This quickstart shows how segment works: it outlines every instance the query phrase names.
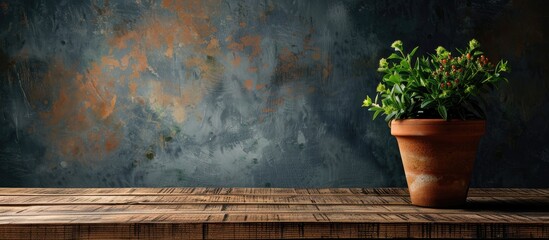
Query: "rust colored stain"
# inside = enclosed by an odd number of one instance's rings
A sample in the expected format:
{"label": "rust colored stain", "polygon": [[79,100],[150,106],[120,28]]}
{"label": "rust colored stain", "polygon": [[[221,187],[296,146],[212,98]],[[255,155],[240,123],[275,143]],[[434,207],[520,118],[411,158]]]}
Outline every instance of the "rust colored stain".
{"label": "rust colored stain", "polygon": [[57,99],[53,104],[50,111],[51,115],[50,114],[46,115],[46,114],[42,115],[43,117],[47,117],[49,121],[49,124],[53,125],[58,124],[63,120],[65,119],[66,115],[67,115],[71,114],[66,111],[70,111],[73,103],[69,98],[65,90],[61,90],[61,91],[58,98]]}
{"label": "rust colored stain", "polygon": [[264,88],[265,88],[266,84],[256,84],[256,90],[260,90]]}
{"label": "rust colored stain", "polygon": [[169,58],[172,58],[173,57],[173,53],[174,53],[173,47],[167,47],[165,52],[164,55]]}
{"label": "rust colored stain", "polygon": [[255,36],[245,36],[240,39],[244,47],[250,47],[252,51],[249,57],[250,58],[250,62],[260,54],[261,50],[260,43],[261,45],[261,37],[257,35]]}
{"label": "rust colored stain", "polygon": [[134,82],[133,81],[129,83],[128,86],[129,92],[131,96],[136,96],[137,90],[138,85]]}
{"label": "rust colored stain", "polygon": [[69,137],[63,140],[64,147],[59,149],[61,154],[68,157],[74,158],[78,158],[82,157],[83,153],[83,146],[85,146],[84,142],[80,138],[74,137]]}
{"label": "rust colored stain", "polygon": [[230,42],[227,46],[228,49],[235,51],[241,52],[245,50],[247,48],[251,49],[251,52],[248,57],[250,62],[251,62],[257,57],[258,57],[261,52],[261,36],[257,35],[247,35],[249,36],[244,36],[240,38],[240,42],[232,42],[232,37],[227,37],[226,41]]}
{"label": "rust colored stain", "polygon": [[94,63],[84,76],[84,81],[77,82],[78,85],[76,91],[81,93],[85,98],[81,100],[90,106],[92,110],[100,119],[104,119],[108,117],[113,113],[116,102],[116,95],[112,91],[115,85],[115,79],[110,75],[103,72],[103,68],[110,68],[110,65],[107,65]]}
{"label": "rust colored stain", "polygon": [[246,79],[244,82],[244,87],[249,91],[251,91],[253,89],[254,85],[253,80],[251,79]]}
{"label": "rust colored stain", "polygon": [[108,117],[113,113],[116,103],[117,96],[115,95],[113,95],[112,99],[108,102],[102,101],[97,108],[96,112],[97,111],[102,120]]}
{"label": "rust colored stain", "polygon": [[263,108],[262,111],[264,113],[269,113],[276,112],[276,110],[272,108]]}
{"label": "rust colored stain", "polygon": [[243,51],[244,49],[244,45],[241,43],[236,42],[232,42],[227,45],[228,50],[229,49],[235,51]]}
{"label": "rust colored stain", "polygon": [[[219,81],[223,68],[216,60],[222,58],[219,40],[213,35],[217,30],[210,21],[211,14],[216,14],[216,3],[191,0],[193,1],[165,1],[161,4],[174,14],[154,15],[146,15],[130,29],[106,35],[109,49],[108,53],[98,57],[96,61],[89,62],[88,68],[80,72],[77,67],[65,65],[63,61],[55,61],[49,64],[46,74],[35,84],[24,85],[31,105],[41,104],[45,108],[36,108],[44,126],[33,125],[28,128],[33,129],[32,133],[41,137],[50,144],[46,151],[45,156],[54,163],[61,159],[66,160],[85,161],[102,160],[106,158],[106,154],[118,150],[124,134],[120,129],[121,121],[117,112],[127,106],[118,106],[124,103],[133,102],[135,96],[137,103],[153,105],[153,109],[162,109],[172,115],[174,122],[183,123],[189,114],[187,110],[200,103],[207,92]],[[149,58],[156,53],[160,53],[169,58],[174,56],[181,47],[189,51],[183,51],[184,63],[187,70],[187,78],[193,77],[189,73],[200,71],[200,80],[188,83],[183,87],[171,79],[164,79],[155,72]],[[252,54],[256,54],[261,50],[255,49],[253,39],[244,39],[246,46],[252,48]],[[130,96],[117,95],[116,90],[119,85],[128,89]],[[155,79],[150,79],[151,74],[144,74],[152,71]],[[186,56],[187,52],[192,52],[192,56]],[[142,96],[136,96],[139,89]],[[32,71],[27,69],[28,77]],[[253,90],[253,81],[249,87]],[[131,101],[124,101],[127,96]],[[98,9],[103,12],[109,9]],[[117,76],[122,71],[128,71]]]}
{"label": "rust colored stain", "polygon": [[116,136],[109,136],[105,141],[105,150],[108,152],[110,152],[114,150],[118,147],[120,143],[120,139],[116,138]]}
{"label": "rust colored stain", "polygon": [[121,70],[125,70],[129,65],[130,55],[126,55],[120,59],[120,66]]}
{"label": "rust colored stain", "polygon": [[233,53],[233,58],[231,62],[234,68],[235,66],[236,68],[240,66],[241,61],[241,57],[240,56]]}
{"label": "rust colored stain", "polygon": [[130,74],[129,79],[138,79],[141,77],[141,73],[147,70],[148,64],[148,60],[145,52],[141,49],[137,47],[133,47],[130,51],[129,56],[133,63],[131,66],[132,73]]}
{"label": "rust colored stain", "polygon": [[[112,143],[120,139],[120,133],[112,130],[114,128],[109,118],[116,110],[117,95],[112,92],[116,81],[104,71],[120,65],[108,57],[104,57],[100,62],[91,64],[90,68],[83,74],[79,73],[75,68],[65,66],[62,61],[55,61],[51,64],[40,85],[30,86],[28,90],[29,94],[29,101],[34,102],[51,101],[51,107],[37,113],[45,125],[40,131],[35,133],[45,138],[51,144],[46,153],[49,159],[56,161],[61,157],[66,160],[86,160],[85,157],[101,160],[103,156],[99,150],[100,141],[95,135],[104,136],[109,135]],[[110,144],[111,148],[118,145]]]}
{"label": "rust colored stain", "polygon": [[163,0],[162,3],[162,7],[168,9],[174,4],[174,0]]}
{"label": "rust colored stain", "polygon": [[[180,22],[174,26],[181,27],[183,36],[182,37],[183,43],[188,44],[196,44],[197,41],[202,42],[207,38],[213,35],[213,33],[217,32],[217,28],[212,25],[210,21],[210,15],[217,14],[219,2],[212,0],[205,0],[171,1],[169,0],[162,3],[162,7],[173,12],[177,15]],[[169,30],[175,30],[172,26]]]}
{"label": "rust colored stain", "polygon": [[[198,104],[206,93],[207,89],[211,88],[218,80],[215,76],[223,69],[215,63],[215,59],[220,57],[221,53],[219,41],[214,35],[218,29],[209,21],[212,14],[217,14],[218,2],[194,0],[186,1],[178,1],[164,0],[160,6],[174,14],[159,14],[146,16],[133,28],[118,35],[113,35],[108,41],[114,51],[130,50],[119,62],[120,67],[128,67],[131,71],[128,77],[128,88],[131,95],[136,96],[137,88],[150,89],[149,93],[144,93],[144,101],[138,100],[144,103],[146,102],[162,109],[168,109],[176,122],[184,122],[187,115],[186,107]],[[142,74],[148,71],[154,73],[153,67],[149,65],[148,53],[162,52],[167,58],[172,58],[176,52],[178,48],[185,48],[193,52],[193,56],[182,56],[186,70],[185,78],[193,78],[192,72],[200,72],[200,84],[188,84],[183,87],[173,83],[173,80],[163,79],[150,83],[142,79]],[[104,113],[108,113],[110,105],[105,105]],[[237,59],[232,64],[239,64]]]}
{"label": "rust colored stain", "polygon": [[249,67],[248,70],[248,72],[252,73],[256,73],[258,70],[258,68],[256,67]]}
{"label": "rust colored stain", "polygon": [[197,68],[201,70],[201,72],[206,72],[210,70],[210,64],[208,64],[205,57],[194,57],[186,59],[184,63],[187,68]]}
{"label": "rust colored stain", "polygon": [[116,59],[111,56],[104,56],[102,57],[101,58],[101,64],[102,64],[109,67],[110,69],[119,68],[121,67],[120,61]]}
{"label": "rust colored stain", "polygon": [[119,49],[125,49],[127,48],[127,44],[128,42],[138,38],[139,37],[137,32],[135,31],[129,31],[120,36],[115,37],[108,40],[109,45],[110,45]]}
{"label": "rust colored stain", "polygon": [[204,89],[203,91],[200,87],[191,87],[182,89],[182,94],[174,94],[171,90],[179,88],[176,84],[168,82],[162,82],[157,81],[150,83],[151,91],[148,97],[148,103],[153,106],[157,107],[161,107],[170,109],[173,117],[176,122],[181,123],[185,121],[187,116],[187,107],[191,107],[197,105],[201,101]]}
{"label": "rust colored stain", "polygon": [[206,48],[206,52],[205,53],[210,56],[213,55],[215,55],[220,52],[220,48],[219,41],[217,38],[212,37],[209,42]]}
{"label": "rust colored stain", "polygon": [[278,56],[279,61],[276,70],[279,75],[284,76],[282,80],[294,80],[299,79],[302,75],[302,71],[300,71],[299,58],[301,54],[292,52],[288,48],[284,48]]}

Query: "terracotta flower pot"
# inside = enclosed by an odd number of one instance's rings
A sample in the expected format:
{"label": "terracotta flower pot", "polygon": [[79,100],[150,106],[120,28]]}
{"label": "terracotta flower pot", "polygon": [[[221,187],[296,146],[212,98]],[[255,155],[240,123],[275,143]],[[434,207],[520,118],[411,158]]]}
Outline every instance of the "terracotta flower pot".
{"label": "terracotta flower pot", "polygon": [[485,120],[459,120],[445,121],[441,119],[407,119],[405,120],[395,120],[391,122],[391,134],[397,138],[412,203],[418,206],[442,208],[455,207],[465,203],[474,162],[480,139],[485,132]]}

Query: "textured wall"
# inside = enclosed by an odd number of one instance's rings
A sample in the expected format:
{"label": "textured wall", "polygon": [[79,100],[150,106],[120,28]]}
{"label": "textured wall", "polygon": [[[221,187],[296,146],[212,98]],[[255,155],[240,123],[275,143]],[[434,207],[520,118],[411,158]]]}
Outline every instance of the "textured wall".
{"label": "textured wall", "polygon": [[549,97],[548,21],[545,2],[521,1],[264,1],[148,1],[50,1],[0,0],[0,186],[57,187],[184,186],[331,187],[406,186],[396,144],[383,120],[370,121],[371,113],[359,107],[365,94],[372,94],[380,76],[375,72],[379,58],[388,55],[391,41],[401,38],[409,48],[416,45],[429,52],[438,45],[461,47],[472,37],[479,39],[492,59],[508,58],[513,69],[509,84],[489,96],[489,130],[482,142],[473,180],[475,186],[504,186],[549,187],[546,175],[549,170]]}

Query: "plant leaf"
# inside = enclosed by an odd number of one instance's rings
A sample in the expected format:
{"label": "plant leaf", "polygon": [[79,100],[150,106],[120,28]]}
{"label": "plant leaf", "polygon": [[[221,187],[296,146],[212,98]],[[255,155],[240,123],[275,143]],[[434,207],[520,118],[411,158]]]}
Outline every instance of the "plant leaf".
{"label": "plant leaf", "polygon": [[401,57],[395,53],[393,53],[386,59],[400,59],[403,57]]}
{"label": "plant leaf", "polygon": [[392,83],[395,84],[399,84],[401,80],[400,75],[396,74],[394,74],[390,76],[387,81]]}
{"label": "plant leaf", "polygon": [[420,107],[423,108],[424,108],[433,102],[435,100],[429,99],[428,100],[424,100],[421,104]]}
{"label": "plant leaf", "polygon": [[400,84],[396,84],[394,85],[395,89],[395,92],[401,94],[403,93],[403,90],[401,85]]}
{"label": "plant leaf", "polygon": [[441,117],[445,120],[447,120],[447,110],[445,106],[443,105],[439,105],[437,109]]}
{"label": "plant leaf", "polygon": [[377,112],[376,110],[373,116],[374,121],[377,117],[382,111],[381,110],[377,110]]}
{"label": "plant leaf", "polygon": [[415,53],[419,47],[420,46],[416,46],[410,53],[409,56],[412,57]]}

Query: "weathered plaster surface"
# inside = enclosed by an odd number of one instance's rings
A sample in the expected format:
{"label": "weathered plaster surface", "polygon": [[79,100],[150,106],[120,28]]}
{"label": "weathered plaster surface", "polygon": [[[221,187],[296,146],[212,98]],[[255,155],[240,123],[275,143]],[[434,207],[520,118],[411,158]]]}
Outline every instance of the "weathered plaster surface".
{"label": "weathered plaster surface", "polygon": [[509,85],[489,96],[489,130],[482,143],[473,180],[475,186],[514,186],[549,187],[545,174],[549,171],[549,133],[548,60],[546,3],[542,1],[222,1],[215,0],[165,1],[0,1],[0,186],[54,187],[199,186],[342,187],[404,186],[405,182],[396,144],[383,120],[370,121],[371,114],[360,107],[363,97],[373,91],[380,76],[375,72],[379,58],[388,54],[392,40],[401,39],[410,47],[417,45],[428,51],[439,45],[459,47],[473,37],[478,38],[493,59],[508,58],[513,69]]}

